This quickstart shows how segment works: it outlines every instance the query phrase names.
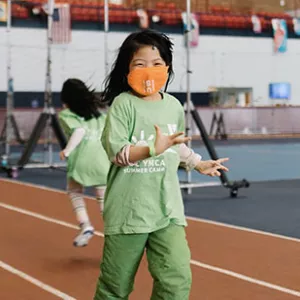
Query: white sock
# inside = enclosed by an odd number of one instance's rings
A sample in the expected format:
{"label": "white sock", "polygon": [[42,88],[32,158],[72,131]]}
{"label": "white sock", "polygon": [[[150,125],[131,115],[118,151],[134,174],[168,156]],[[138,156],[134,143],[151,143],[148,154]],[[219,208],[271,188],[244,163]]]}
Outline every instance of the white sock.
{"label": "white sock", "polygon": [[103,213],[104,207],[104,200],[105,188],[103,187],[96,187],[95,189],[96,199],[99,205],[101,214]]}
{"label": "white sock", "polygon": [[69,192],[69,197],[70,197],[73,208],[73,210],[75,213],[77,220],[82,228],[90,225],[90,222],[88,214],[86,208],[85,202],[81,194],[79,194],[75,192]]}

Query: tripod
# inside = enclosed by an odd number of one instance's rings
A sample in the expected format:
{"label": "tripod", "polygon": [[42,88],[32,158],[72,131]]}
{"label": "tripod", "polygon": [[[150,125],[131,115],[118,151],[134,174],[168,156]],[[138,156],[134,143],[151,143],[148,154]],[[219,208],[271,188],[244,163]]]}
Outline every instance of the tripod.
{"label": "tripod", "polygon": [[[11,145],[10,144],[12,136],[12,130],[15,139],[19,144],[23,145],[25,142],[22,138],[20,134],[18,126],[14,116],[12,112],[12,110],[8,109],[6,113],[6,116],[4,125],[1,134],[0,138],[1,148],[3,144],[4,146],[4,151],[1,155],[1,168],[5,170],[8,166],[10,159],[10,149]],[[12,95],[8,95],[11,93],[8,93],[7,100],[11,105],[12,102]],[[2,153],[2,148],[1,151]]]}
{"label": "tripod", "polygon": [[18,126],[13,113],[14,102],[13,91],[13,81],[11,69],[11,61],[12,63],[11,54],[11,43],[10,39],[11,29],[11,4],[12,6],[11,0],[7,0],[7,24],[6,28],[7,50],[7,87],[6,110],[6,115],[4,124],[3,128],[1,132],[0,139],[1,146],[4,145],[4,151],[1,155],[1,167],[6,167],[10,154],[10,144],[13,132],[14,137],[19,144],[23,144],[24,140],[21,137]]}
{"label": "tripod", "polygon": [[[53,16],[54,4],[53,0],[48,0],[48,19],[47,42],[47,64],[46,77],[45,96],[44,109],[37,122],[34,128],[22,154],[16,165],[11,166],[7,166],[7,171],[9,176],[14,178],[18,176],[18,170],[21,170],[26,167],[38,168],[42,168],[46,167],[51,168],[55,168],[59,164],[53,165],[53,156],[52,133],[51,129],[52,129],[58,141],[61,148],[64,148],[66,144],[66,139],[62,130],[59,123],[54,107],[52,106],[51,79],[51,55],[52,33]],[[46,145],[48,149],[48,163],[36,164],[28,165],[29,161],[38,142],[44,129],[47,129],[48,133],[48,140]]]}
{"label": "tripod", "polygon": [[[190,33],[192,28],[191,25],[191,0],[186,0],[186,28],[185,32],[186,38],[186,60],[187,96],[185,105],[186,111],[186,135],[190,138],[191,126],[192,117],[201,134],[204,143],[210,155],[211,159],[216,160],[218,159],[218,157],[214,147],[210,140],[207,132],[202,121],[198,112],[195,108],[193,103],[191,99],[190,82],[190,76],[192,72],[190,68]],[[236,197],[238,192],[238,188],[249,187],[249,182],[245,179],[240,181],[230,182],[227,177],[224,171],[221,171],[220,179],[223,186],[230,189],[230,197]],[[185,189],[189,193],[191,193],[191,188],[201,186],[201,184],[191,182],[191,173],[190,170],[187,174],[187,182],[180,184],[181,188]],[[191,147],[191,141],[188,142],[188,147]],[[225,132],[225,125],[224,127],[224,134]]]}
{"label": "tripod", "polygon": [[[213,145],[209,138],[209,136],[204,125],[198,112],[191,101],[191,110],[190,112],[196,125],[200,132],[203,141],[207,149],[212,160],[218,160],[219,158]],[[236,181],[230,182],[225,172],[221,170],[220,173],[221,173],[220,180],[223,186],[226,188],[230,189],[230,196],[233,198],[237,197],[238,191],[238,189],[243,188],[247,188],[251,185],[250,184],[246,179],[243,179],[239,181]]]}
{"label": "tripod", "polygon": [[[57,116],[53,107],[48,107],[46,106],[40,116],[26,144],[23,152],[20,158],[16,164],[8,164],[5,169],[6,169],[8,176],[14,178],[18,177],[18,171],[27,168],[55,168],[61,166],[58,164],[53,164],[52,158],[53,154],[53,147],[51,139],[52,135],[51,136],[50,130],[52,129],[58,141],[61,148],[63,149],[66,144],[66,139],[62,130],[59,123]],[[47,143],[48,153],[48,163],[37,163],[29,164],[29,161],[38,142],[40,138],[42,133],[46,128],[49,134]]]}
{"label": "tripod", "polygon": [[[36,124],[33,130],[29,139],[22,155],[18,163],[18,168],[22,168],[28,163],[33,151],[39,140],[44,129],[46,128],[50,131],[51,127],[52,128],[61,148],[64,148],[66,144],[66,140],[63,132],[60,126],[57,116],[53,107],[45,107]],[[53,150],[52,145],[51,136],[49,133],[48,145],[49,157],[51,157]],[[49,158],[49,166],[51,166],[52,162]]]}
{"label": "tripod", "polygon": [[218,118],[216,113],[214,111],[212,121],[209,134],[212,135],[213,135],[213,133],[215,125],[216,125],[215,139],[218,139],[227,140],[227,136],[226,132],[224,119],[223,117],[223,113],[221,112]]}
{"label": "tripod", "polygon": [[[15,118],[13,114],[8,114],[7,112],[7,116],[6,116],[4,125],[1,132],[0,139],[1,143],[6,143],[7,140],[10,140],[10,138],[7,138],[7,133],[11,128],[13,131],[13,133],[16,140],[21,145],[25,143],[25,140],[22,139],[17,123]],[[11,135],[9,134],[8,134],[9,136]]]}

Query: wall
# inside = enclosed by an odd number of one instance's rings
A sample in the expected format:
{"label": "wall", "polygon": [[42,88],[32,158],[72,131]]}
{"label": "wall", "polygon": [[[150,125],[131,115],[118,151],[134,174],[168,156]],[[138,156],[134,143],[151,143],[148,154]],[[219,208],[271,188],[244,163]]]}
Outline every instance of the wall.
{"label": "wall", "polygon": [[[220,113],[222,112],[225,125],[226,133],[231,136],[256,134],[263,138],[274,134],[299,136],[300,132],[300,120],[299,116],[300,112],[300,107],[278,107],[276,108],[256,107],[254,108],[234,108],[218,110],[211,108],[197,108],[202,120],[202,121],[208,133],[209,133],[212,122],[213,114],[216,113],[218,118],[220,117]],[[14,114],[21,136],[26,140],[28,139],[41,113],[42,109],[16,109]],[[2,130],[5,118],[5,109],[0,109],[0,129]],[[198,136],[200,133],[194,121],[193,120],[191,128],[191,134]],[[43,131],[42,138],[47,135],[47,131]],[[216,127],[215,125],[212,135],[216,134]]]}
{"label": "wall", "polygon": [[[254,105],[268,105],[272,103],[268,98],[268,82],[290,82],[292,86],[292,98],[289,103],[295,105],[300,105],[300,86],[298,82],[298,70],[300,70],[300,40],[294,39],[288,39],[288,52],[280,55],[274,55],[272,51],[272,38],[266,38],[211,36],[201,36],[199,47],[191,50],[191,69],[193,73],[191,77],[191,92],[206,92],[211,86],[226,87],[252,87]],[[68,77],[79,77],[96,86],[99,91],[104,78],[104,37],[103,32],[89,31],[73,31],[73,40],[71,44],[66,46],[58,45],[53,46],[52,86],[54,91],[59,91],[64,80]],[[45,84],[46,56],[46,32],[42,29],[35,29],[13,28],[11,37],[12,43],[12,70],[16,91],[43,91]],[[176,77],[170,87],[170,91],[183,93],[186,89],[186,56],[182,35],[171,35],[175,42],[174,63]],[[0,27],[0,91],[6,91],[6,52],[5,27]],[[108,35],[109,49],[109,62],[115,58],[117,48],[128,34],[113,32]]]}

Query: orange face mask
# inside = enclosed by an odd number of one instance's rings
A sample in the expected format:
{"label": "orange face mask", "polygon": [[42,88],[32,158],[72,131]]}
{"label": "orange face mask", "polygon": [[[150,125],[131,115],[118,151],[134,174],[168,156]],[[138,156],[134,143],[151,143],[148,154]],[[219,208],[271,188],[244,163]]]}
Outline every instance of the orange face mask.
{"label": "orange face mask", "polygon": [[127,79],[129,84],[132,89],[140,95],[145,96],[151,95],[159,91],[165,84],[168,78],[168,66],[160,66],[158,67],[137,68],[129,72]]}

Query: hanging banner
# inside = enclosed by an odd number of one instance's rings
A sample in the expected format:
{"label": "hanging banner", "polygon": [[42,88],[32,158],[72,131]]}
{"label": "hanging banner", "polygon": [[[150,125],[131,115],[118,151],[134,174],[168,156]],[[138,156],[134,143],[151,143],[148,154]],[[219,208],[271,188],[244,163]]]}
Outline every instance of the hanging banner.
{"label": "hanging banner", "polygon": [[[71,20],[71,14],[70,5],[67,3],[58,3],[60,4],[55,4],[52,17],[53,19],[51,31],[52,31],[52,44],[67,44],[71,43],[72,39]],[[44,4],[42,7],[43,12],[47,15],[48,13],[48,5]]]}
{"label": "hanging banner", "polygon": [[71,43],[72,39],[71,20],[71,14],[70,5],[67,3],[62,3],[58,4],[55,4],[55,7],[53,13],[52,34],[52,43],[55,44],[66,44]]}
{"label": "hanging banner", "polygon": [[257,15],[252,15],[251,19],[252,21],[253,27],[253,31],[258,34],[259,33],[263,32],[262,31],[261,22],[259,18],[260,17],[255,16]]}
{"label": "hanging banner", "polygon": [[[200,32],[198,18],[196,14],[191,13],[190,18],[191,18],[191,22],[190,41],[190,47],[197,47],[199,43],[199,38]],[[187,13],[185,12],[184,11],[181,15],[183,24],[185,40],[185,46],[187,46],[187,36],[185,33],[187,29]]]}
{"label": "hanging banner", "polygon": [[7,3],[0,1],[0,22],[7,22]]}
{"label": "hanging banner", "polygon": [[139,27],[143,29],[145,29],[149,28],[149,18],[147,12],[143,9],[137,9],[137,15],[139,18]]}
{"label": "hanging banner", "polygon": [[109,0],[109,4],[118,5],[124,5],[123,1],[124,2],[125,1],[121,0]]}
{"label": "hanging banner", "polygon": [[294,32],[296,35],[300,35],[300,19],[296,18],[294,18],[293,21]]}
{"label": "hanging banner", "polygon": [[281,19],[272,19],[272,23],[274,38],[274,52],[277,53],[285,53],[287,50],[287,37],[288,39],[287,30],[287,25],[285,20]]}

